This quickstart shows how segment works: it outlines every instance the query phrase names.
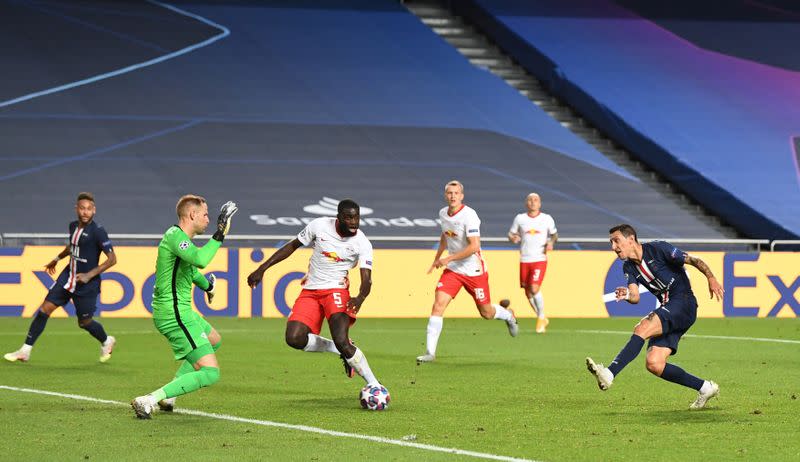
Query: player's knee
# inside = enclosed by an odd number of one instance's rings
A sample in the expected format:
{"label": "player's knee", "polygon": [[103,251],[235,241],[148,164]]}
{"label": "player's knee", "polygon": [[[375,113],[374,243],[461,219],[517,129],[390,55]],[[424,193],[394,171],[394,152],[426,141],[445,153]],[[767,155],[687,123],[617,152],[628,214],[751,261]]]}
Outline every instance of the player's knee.
{"label": "player's knee", "polygon": [[78,324],[80,328],[85,329],[92,323],[93,319],[94,318],[88,317],[90,318],[79,318],[78,320]]}
{"label": "player's knee", "polygon": [[646,360],[646,367],[648,371],[657,376],[661,376],[662,373],[665,367],[665,362],[660,358],[654,358],[648,357]]}
{"label": "player's knee", "polygon": [[199,371],[201,373],[199,377],[201,387],[207,387],[212,385],[218,382],[220,377],[220,369],[216,367],[201,367]]}
{"label": "player's knee", "polygon": [[478,307],[479,311],[480,314],[483,319],[493,319],[495,315],[494,308],[490,305],[482,305]]}
{"label": "player's knee", "polygon": [[295,349],[304,349],[308,342],[308,334],[301,335],[296,332],[291,332],[287,331],[285,336],[285,340],[287,345]]}
{"label": "player's knee", "polygon": [[530,291],[532,295],[536,295],[539,293],[541,286],[537,284],[532,284],[530,287]]}

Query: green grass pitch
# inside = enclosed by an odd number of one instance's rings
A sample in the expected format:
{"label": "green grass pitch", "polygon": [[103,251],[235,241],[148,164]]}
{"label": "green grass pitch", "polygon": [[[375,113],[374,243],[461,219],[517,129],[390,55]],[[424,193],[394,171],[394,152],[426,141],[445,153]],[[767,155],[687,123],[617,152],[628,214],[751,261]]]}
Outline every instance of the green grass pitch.
{"label": "green grass pitch", "polygon": [[[356,396],[364,381],[345,378],[338,356],[323,353],[309,354],[290,349],[283,341],[284,320],[209,318],[224,338],[218,355],[222,372],[219,384],[178,399],[179,408],[393,439],[492,455],[537,460],[800,460],[800,319],[699,319],[671,361],[693,374],[719,382],[722,393],[703,411],[688,411],[696,392],[651,376],[644,367],[644,351],[617,379],[609,391],[601,393],[583,365],[586,355],[608,364],[628,338],[636,319],[575,320],[553,319],[546,335],[533,334],[534,320],[522,320],[520,337],[512,340],[501,322],[472,319],[446,319],[436,363],[416,365],[414,357],[423,352],[426,320],[361,319],[351,331],[354,341],[364,351],[376,375],[392,393],[390,410],[372,413],[361,409]],[[175,413],[156,413],[151,421],[137,421],[129,407],[0,389],[0,443],[3,460],[177,460],[189,457],[210,460],[481,460],[475,457],[338,436]],[[147,319],[101,319],[108,332],[119,339],[111,362],[99,364],[99,344],[76,326],[75,319],[52,319],[27,364],[0,363],[0,385],[80,395],[126,403],[170,380],[177,366],[166,343]],[[19,348],[30,319],[0,319],[0,348],[5,352]],[[783,339],[790,343],[716,338],[711,336]]]}

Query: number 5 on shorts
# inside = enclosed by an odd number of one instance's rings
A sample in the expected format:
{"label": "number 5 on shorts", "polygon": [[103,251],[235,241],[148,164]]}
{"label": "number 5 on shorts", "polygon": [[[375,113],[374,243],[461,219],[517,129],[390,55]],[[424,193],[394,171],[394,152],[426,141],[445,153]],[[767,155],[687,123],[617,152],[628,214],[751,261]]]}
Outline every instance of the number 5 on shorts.
{"label": "number 5 on shorts", "polygon": [[341,294],[336,292],[332,294],[334,301],[337,306],[341,308],[343,305],[341,295]]}

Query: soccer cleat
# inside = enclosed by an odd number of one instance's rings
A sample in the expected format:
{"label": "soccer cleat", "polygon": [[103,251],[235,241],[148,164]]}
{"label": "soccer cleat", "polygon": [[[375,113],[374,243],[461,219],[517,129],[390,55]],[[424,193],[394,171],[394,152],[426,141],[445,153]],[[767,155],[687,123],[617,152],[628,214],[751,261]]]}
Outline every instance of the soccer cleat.
{"label": "soccer cleat", "polygon": [[176,399],[177,398],[174,397],[170,398],[166,398],[162,400],[158,401],[157,405],[161,411],[168,412],[173,412],[175,405]]}
{"label": "soccer cleat", "polygon": [[586,359],[587,370],[594,375],[597,381],[599,388],[604,391],[609,389],[613,382],[614,376],[609,369],[600,364],[596,364],[589,356]]}
{"label": "soccer cleat", "polygon": [[500,306],[507,309],[511,314],[512,318],[510,320],[506,320],[507,325],[509,333],[512,337],[516,337],[518,334],[518,324],[514,314],[514,311],[508,308],[510,305],[510,300],[504,299],[499,302]]}
{"label": "soccer cleat", "polygon": [[116,343],[115,337],[111,336],[107,336],[106,341],[102,344],[101,349],[101,355],[99,359],[100,362],[103,363],[107,362],[111,357],[113,349]]}
{"label": "soccer cleat", "polygon": [[417,364],[424,363],[433,362],[435,359],[435,355],[429,354],[425,353],[427,354],[421,355],[416,358]]}
{"label": "soccer cleat", "polygon": [[537,319],[536,328],[536,333],[544,333],[546,332],[546,328],[549,324],[549,319],[545,318],[539,318]]}
{"label": "soccer cleat", "polygon": [[708,391],[704,394],[702,391],[698,392],[698,396],[694,402],[690,405],[689,410],[696,410],[703,409],[706,405],[709,400],[719,395],[719,385],[712,381],[708,381],[710,386]]}
{"label": "soccer cleat", "polygon": [[14,362],[18,361],[23,362],[27,362],[30,358],[30,352],[25,352],[21,349],[4,355],[4,359],[10,362]]}
{"label": "soccer cleat", "polygon": [[135,398],[131,401],[131,406],[135,412],[136,417],[140,419],[150,419],[153,411],[156,405],[153,399],[150,395],[146,395]]}
{"label": "soccer cleat", "polygon": [[344,368],[345,375],[349,378],[353,378],[355,374],[355,372],[353,368],[348,362],[344,355],[345,354],[340,354],[340,357],[342,361]]}

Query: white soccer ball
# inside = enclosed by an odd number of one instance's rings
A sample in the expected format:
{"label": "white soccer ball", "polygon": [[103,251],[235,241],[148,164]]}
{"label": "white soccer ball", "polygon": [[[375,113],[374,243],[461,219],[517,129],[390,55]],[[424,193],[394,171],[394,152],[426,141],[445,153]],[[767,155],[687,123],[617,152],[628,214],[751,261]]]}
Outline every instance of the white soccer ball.
{"label": "white soccer ball", "polygon": [[361,405],[364,409],[376,411],[388,409],[391,398],[387,389],[383,386],[379,384],[371,384],[373,385],[368,385],[362,388],[360,392],[360,401]]}

